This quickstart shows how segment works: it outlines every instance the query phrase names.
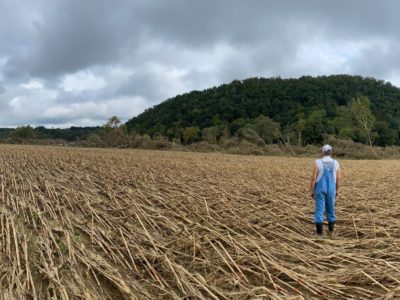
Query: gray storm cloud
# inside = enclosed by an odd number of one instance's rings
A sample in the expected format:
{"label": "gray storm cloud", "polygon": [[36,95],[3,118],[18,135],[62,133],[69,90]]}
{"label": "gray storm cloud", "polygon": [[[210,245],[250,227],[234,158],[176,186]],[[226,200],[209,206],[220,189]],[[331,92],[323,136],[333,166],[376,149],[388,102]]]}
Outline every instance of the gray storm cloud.
{"label": "gray storm cloud", "polygon": [[400,2],[393,0],[374,1],[370,0],[336,1],[303,0],[291,1],[240,0],[202,1],[173,0],[167,1],[124,0],[118,1],[93,0],[21,1],[2,0],[0,6],[0,126],[16,126],[24,124],[57,126],[80,125],[98,125],[114,114],[126,120],[169,97],[195,89],[201,89],[238,79],[257,76],[298,77],[304,75],[323,75],[343,73],[375,77],[400,85],[400,60],[397,54],[400,47],[400,31],[397,20]]}

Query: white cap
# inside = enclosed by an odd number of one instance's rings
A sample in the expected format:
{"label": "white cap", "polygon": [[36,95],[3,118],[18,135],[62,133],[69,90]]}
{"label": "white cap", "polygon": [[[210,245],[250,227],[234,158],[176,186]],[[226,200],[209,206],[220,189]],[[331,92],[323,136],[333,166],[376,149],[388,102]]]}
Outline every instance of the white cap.
{"label": "white cap", "polygon": [[326,153],[332,152],[332,147],[328,144],[327,144],[323,146],[322,149],[323,152]]}

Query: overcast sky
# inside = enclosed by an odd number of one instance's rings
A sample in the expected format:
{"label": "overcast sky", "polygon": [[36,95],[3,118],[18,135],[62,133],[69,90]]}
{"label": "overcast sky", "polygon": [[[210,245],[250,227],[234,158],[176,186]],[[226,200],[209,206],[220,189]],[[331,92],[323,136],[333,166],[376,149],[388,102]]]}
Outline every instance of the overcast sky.
{"label": "overcast sky", "polygon": [[101,125],[113,114],[125,121],[146,109],[170,97],[196,89],[200,90],[238,79],[263,76],[299,77],[305,75],[351,74],[379,78],[400,87],[400,0],[337,0],[333,1],[311,0],[119,0],[0,0],[0,126],[42,125],[55,127]]}

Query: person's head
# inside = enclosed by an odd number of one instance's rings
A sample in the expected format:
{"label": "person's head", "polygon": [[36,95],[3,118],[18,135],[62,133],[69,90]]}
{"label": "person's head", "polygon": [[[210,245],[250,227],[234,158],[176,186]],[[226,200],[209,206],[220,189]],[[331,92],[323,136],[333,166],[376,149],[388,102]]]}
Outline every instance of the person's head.
{"label": "person's head", "polygon": [[332,154],[333,149],[332,148],[329,144],[327,144],[323,146],[322,149],[321,149],[324,156],[328,156]]}

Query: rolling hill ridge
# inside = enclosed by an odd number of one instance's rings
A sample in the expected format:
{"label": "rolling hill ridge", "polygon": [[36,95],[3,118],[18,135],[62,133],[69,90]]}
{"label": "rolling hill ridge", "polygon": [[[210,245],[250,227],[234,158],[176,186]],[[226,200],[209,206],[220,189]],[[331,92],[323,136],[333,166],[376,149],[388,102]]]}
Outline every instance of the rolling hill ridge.
{"label": "rolling hill ridge", "polygon": [[[191,143],[201,140],[216,141],[227,136],[258,136],[262,142],[269,143],[286,142],[306,144],[319,144],[328,136],[350,139],[357,142],[379,145],[399,145],[400,113],[400,89],[388,82],[359,76],[341,75],[315,77],[306,76],[296,79],[268,78],[251,78],[244,80],[238,80],[201,91],[194,91],[171,98],[147,110],[141,114],[129,120],[126,124],[128,131],[152,136],[163,136],[185,143]],[[359,119],[366,117],[368,121],[367,130]]]}

